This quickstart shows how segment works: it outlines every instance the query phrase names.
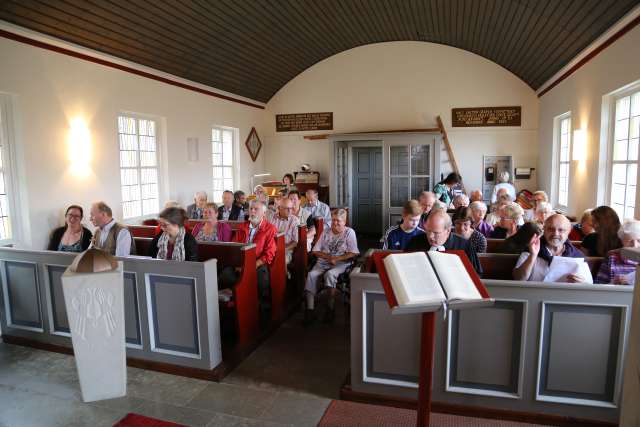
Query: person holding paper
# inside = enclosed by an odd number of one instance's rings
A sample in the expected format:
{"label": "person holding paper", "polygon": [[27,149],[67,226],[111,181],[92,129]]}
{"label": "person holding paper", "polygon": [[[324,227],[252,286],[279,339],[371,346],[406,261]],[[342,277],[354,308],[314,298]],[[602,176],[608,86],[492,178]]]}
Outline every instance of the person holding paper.
{"label": "person holding paper", "polygon": [[347,212],[343,209],[335,209],[331,217],[331,228],[327,231],[323,232],[313,249],[312,254],[316,256],[318,260],[314,267],[309,271],[305,286],[306,307],[304,321],[304,326],[310,326],[315,319],[315,299],[321,279],[324,286],[329,289],[330,294],[328,304],[329,306],[324,319],[325,323],[331,323],[334,319],[334,308],[337,280],[339,275],[349,267],[350,261],[359,254],[355,232],[352,228],[346,227]]}
{"label": "person holding paper", "polygon": [[[619,249],[610,250],[596,277],[596,283],[605,284],[610,284],[633,285],[635,280],[635,274],[637,262],[624,257]],[[617,234],[625,248],[636,248],[640,247],[640,221],[634,220],[625,220]]]}
{"label": "person holding paper", "polygon": [[422,212],[422,208],[418,201],[414,200],[409,200],[403,207],[402,224],[391,226],[384,235],[383,249],[404,250],[408,243],[414,236],[424,234],[424,232],[419,226]]}
{"label": "person holding paper", "polygon": [[477,254],[471,247],[468,241],[461,237],[451,233],[452,223],[451,217],[444,211],[439,209],[432,212],[427,220],[424,224],[425,230],[425,235],[420,235],[413,237],[407,246],[406,251],[413,252],[424,251],[464,250],[476,272],[481,274],[482,270]]}
{"label": "person holding paper", "polygon": [[[587,265],[583,260],[584,255],[567,240],[571,227],[569,220],[561,214],[554,214],[547,219],[544,224],[543,237],[534,234],[530,241],[527,249],[522,252],[513,271],[514,280],[533,281],[557,281],[549,279],[550,275],[556,276],[552,270],[556,268],[566,269],[567,274],[557,274],[564,281],[572,283],[592,283],[592,278]],[[575,258],[575,260],[563,260],[562,258]],[[554,261],[555,257],[560,259]]]}

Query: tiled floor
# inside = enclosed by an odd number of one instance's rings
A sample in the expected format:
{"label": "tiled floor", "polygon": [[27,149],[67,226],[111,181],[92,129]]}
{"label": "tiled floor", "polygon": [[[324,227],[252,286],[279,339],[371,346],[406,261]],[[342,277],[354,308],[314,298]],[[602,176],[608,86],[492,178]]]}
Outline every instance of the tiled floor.
{"label": "tiled floor", "polygon": [[342,315],[336,316],[337,323],[331,327],[319,323],[306,331],[300,326],[301,312],[286,323],[265,343],[219,384],[128,367],[127,397],[87,404],[81,401],[74,357],[0,343],[0,427],[61,426],[110,426],[130,411],[153,417],[195,426],[315,426],[322,416],[331,398],[337,398],[340,387],[349,369],[349,332]]}

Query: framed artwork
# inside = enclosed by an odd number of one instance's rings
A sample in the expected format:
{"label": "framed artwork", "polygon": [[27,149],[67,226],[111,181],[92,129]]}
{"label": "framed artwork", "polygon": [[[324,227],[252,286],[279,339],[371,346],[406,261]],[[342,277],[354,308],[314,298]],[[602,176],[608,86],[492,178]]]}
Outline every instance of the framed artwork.
{"label": "framed artwork", "polygon": [[260,139],[254,127],[253,126],[245,142],[245,144],[250,154],[252,161],[255,162],[261,149],[262,144]]}

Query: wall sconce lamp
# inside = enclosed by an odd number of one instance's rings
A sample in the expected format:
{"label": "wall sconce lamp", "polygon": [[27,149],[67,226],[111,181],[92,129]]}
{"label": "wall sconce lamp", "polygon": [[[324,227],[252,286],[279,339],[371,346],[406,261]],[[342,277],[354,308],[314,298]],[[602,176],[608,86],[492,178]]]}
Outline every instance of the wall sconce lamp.
{"label": "wall sconce lamp", "polygon": [[82,118],[76,118],[71,121],[68,139],[68,150],[71,172],[78,176],[86,176],[90,173],[91,151],[91,146],[90,133],[86,123]]}
{"label": "wall sconce lamp", "polygon": [[573,144],[572,159],[575,161],[582,161],[586,160],[587,148],[587,135],[585,129],[575,129],[573,135]]}

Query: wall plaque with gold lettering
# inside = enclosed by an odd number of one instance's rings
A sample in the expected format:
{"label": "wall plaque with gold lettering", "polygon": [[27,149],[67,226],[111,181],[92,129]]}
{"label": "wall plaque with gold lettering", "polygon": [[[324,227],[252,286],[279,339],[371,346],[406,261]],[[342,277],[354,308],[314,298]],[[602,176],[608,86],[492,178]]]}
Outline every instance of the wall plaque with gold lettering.
{"label": "wall plaque with gold lettering", "polygon": [[319,112],[317,113],[280,114],[276,115],[276,131],[279,132],[300,131],[333,130],[333,112]]}
{"label": "wall plaque with gold lettering", "polygon": [[479,127],[502,126],[521,126],[521,106],[507,106],[505,107],[487,107],[465,108],[456,108],[452,109],[452,127]]}

